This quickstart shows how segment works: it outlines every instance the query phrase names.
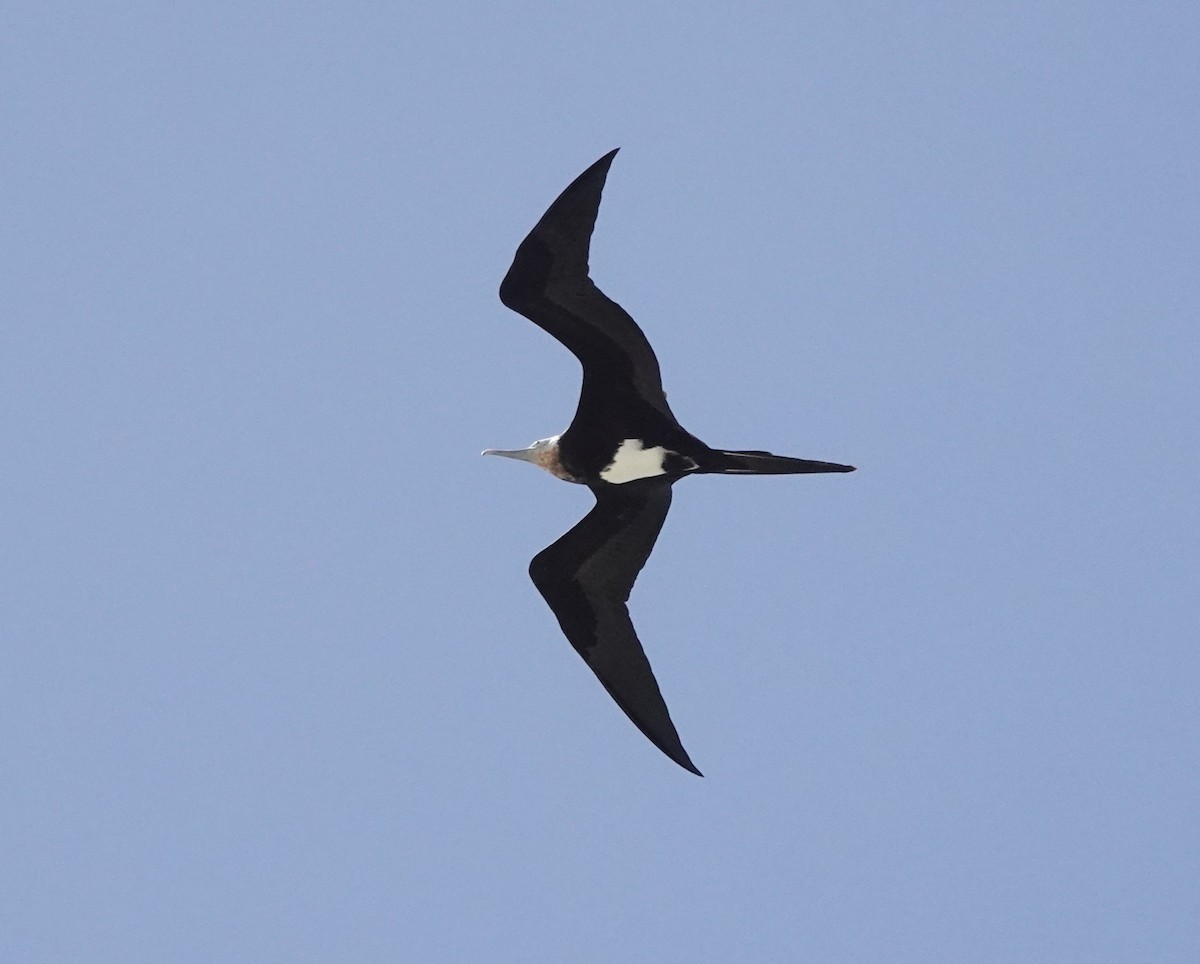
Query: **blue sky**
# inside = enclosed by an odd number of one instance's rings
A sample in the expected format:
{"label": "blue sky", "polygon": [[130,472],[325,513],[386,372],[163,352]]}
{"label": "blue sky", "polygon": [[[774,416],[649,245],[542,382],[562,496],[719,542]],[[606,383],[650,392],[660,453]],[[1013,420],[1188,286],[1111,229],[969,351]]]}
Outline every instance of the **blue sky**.
{"label": "blue sky", "polygon": [[[1189,961],[1200,959],[1200,802],[1197,436],[1200,291],[1200,12],[1190,3],[843,4],[451,3],[15,4],[2,15],[0,338],[0,957],[14,961]],[[587,511],[588,494],[518,464],[478,457],[561,431],[574,409],[579,368],[558,343],[499,304],[495,291],[519,240],[575,174],[618,145],[592,251],[593,277],[640,321],[658,352],[675,413],[706,442],[858,464],[854,476],[686,480],[631,604],[699,780],[669,763],[627,722],[564,640],[526,575],[528,560]]]}

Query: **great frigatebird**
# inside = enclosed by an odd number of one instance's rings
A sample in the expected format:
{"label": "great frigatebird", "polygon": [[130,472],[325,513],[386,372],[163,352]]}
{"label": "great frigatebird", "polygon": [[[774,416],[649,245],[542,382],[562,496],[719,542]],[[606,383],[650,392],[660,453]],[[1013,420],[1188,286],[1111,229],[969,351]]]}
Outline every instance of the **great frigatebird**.
{"label": "great frigatebird", "polygon": [[597,502],[576,526],[531,560],[530,576],[559,621],[563,632],[622,710],[650,741],[679,765],[700,776],[683,747],[625,605],[665,521],[675,481],[692,474],[777,474],[851,472],[854,466],[779,456],[763,451],[713,449],[685,430],[673,416],[662,387],[659,365],[650,344],[634,320],[596,287],[587,273],[590,242],[608,170],[617,150],[599,159],[561,193],[519,247],[500,288],[500,300],[559,340],[579,359],[583,369],[582,389],[574,419],[564,432],[520,450],[487,450],[483,453],[529,461],[563,480],[589,486]]}

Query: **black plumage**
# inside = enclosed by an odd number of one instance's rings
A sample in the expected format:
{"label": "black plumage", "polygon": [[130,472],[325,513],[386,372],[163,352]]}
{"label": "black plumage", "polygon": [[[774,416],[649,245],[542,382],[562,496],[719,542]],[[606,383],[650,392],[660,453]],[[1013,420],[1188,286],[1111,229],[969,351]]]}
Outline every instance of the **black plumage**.
{"label": "black plumage", "polygon": [[590,241],[613,151],[598,160],[565,189],[521,244],[500,288],[500,299],[563,343],[583,366],[582,388],[575,416],[563,435],[535,443],[527,450],[489,452],[534,462],[562,479],[588,485],[597,500],[592,510],[571,530],[533,559],[529,574],[558,619],[564,633],[623,711],[659,749],[682,767],[699,774],[684,749],[625,606],[634,583],[651,552],[670,508],[673,483],[687,474],[786,474],[854,471],[852,466],[778,456],[763,451],[713,449],[685,430],[674,417],[662,388],[660,369],[651,346],[634,320],[596,287],[587,273]]}

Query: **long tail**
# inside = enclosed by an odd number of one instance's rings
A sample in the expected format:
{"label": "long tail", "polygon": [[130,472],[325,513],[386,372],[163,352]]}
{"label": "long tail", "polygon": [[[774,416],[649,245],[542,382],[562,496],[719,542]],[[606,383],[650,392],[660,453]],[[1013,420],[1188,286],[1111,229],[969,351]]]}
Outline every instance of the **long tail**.
{"label": "long tail", "polygon": [[738,474],[790,474],[813,473],[842,473],[854,471],[856,467],[837,463],[801,459],[775,455],[769,452],[754,450],[711,450],[711,459],[702,462],[699,471],[703,473]]}

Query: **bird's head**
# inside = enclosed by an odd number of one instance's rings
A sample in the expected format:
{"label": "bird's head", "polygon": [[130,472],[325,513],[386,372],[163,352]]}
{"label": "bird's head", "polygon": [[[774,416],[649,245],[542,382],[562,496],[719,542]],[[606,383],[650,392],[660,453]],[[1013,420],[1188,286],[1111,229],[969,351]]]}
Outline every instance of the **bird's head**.
{"label": "bird's head", "polygon": [[490,449],[482,451],[482,455],[495,455],[529,462],[549,472],[559,478],[571,480],[569,476],[562,467],[559,457],[558,447],[559,435],[539,440],[534,442],[525,449],[515,450],[506,450]]}

